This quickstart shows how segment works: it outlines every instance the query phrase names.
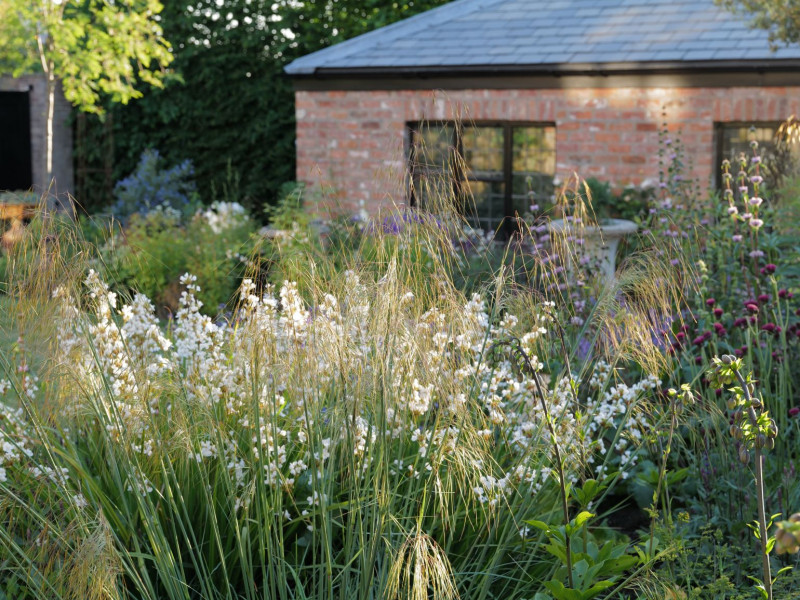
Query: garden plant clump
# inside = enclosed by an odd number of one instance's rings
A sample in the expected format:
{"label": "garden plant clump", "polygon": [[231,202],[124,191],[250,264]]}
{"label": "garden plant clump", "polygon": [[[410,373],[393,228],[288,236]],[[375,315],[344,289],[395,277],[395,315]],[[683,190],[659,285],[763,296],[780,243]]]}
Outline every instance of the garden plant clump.
{"label": "garden plant clump", "polygon": [[301,208],[298,192],[271,213],[273,230],[257,233],[254,221],[229,194],[207,207],[178,212],[167,204],[133,215],[103,241],[95,230],[48,217],[30,225],[27,238],[9,256],[7,312],[18,317],[0,379],[0,598],[248,598],[498,598],[564,600],[601,598],[790,599],[795,588],[800,490],[795,478],[800,425],[795,364],[798,352],[797,276],[791,246],[774,225],[786,195],[765,189],[756,145],[719,197],[702,198],[683,174],[679,138],[664,126],[661,181],[636,212],[642,235],[627,245],[614,279],[603,278],[583,243],[582,229],[593,224],[590,190],[578,180],[560,184],[549,211],[573,224],[565,233],[550,230],[546,212],[517,223],[506,245],[465,225],[452,198],[438,198],[428,213],[420,209],[317,223]]}
{"label": "garden plant clump", "polygon": [[[570,357],[557,304],[502,277],[469,297],[452,285],[453,234],[440,221],[422,219],[401,230],[366,229],[345,270],[311,263],[303,281],[272,285],[262,276],[243,279],[230,318],[213,320],[202,312],[197,277],[183,274],[177,312],[165,330],[146,295],[119,296],[96,270],[74,270],[40,296],[40,308],[52,316],[52,344],[38,392],[26,393],[13,357],[7,357],[3,430],[3,491],[11,501],[2,504],[3,582],[20,597],[68,597],[80,592],[100,597],[173,598],[390,597],[532,597],[550,590],[554,597],[626,588],[635,569],[650,564],[658,554],[637,556],[633,541],[601,526],[603,500],[648,452],[645,441],[661,418],[655,409],[663,387],[655,372],[624,380],[613,345],[578,362]],[[557,548],[566,539],[569,558],[561,565]]]}

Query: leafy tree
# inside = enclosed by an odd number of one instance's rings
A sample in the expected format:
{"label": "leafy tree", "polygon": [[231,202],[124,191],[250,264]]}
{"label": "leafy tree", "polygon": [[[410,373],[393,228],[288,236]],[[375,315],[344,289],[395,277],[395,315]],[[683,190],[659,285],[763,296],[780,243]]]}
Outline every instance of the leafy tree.
{"label": "leafy tree", "polygon": [[162,85],[166,67],[173,59],[157,19],[163,7],[158,0],[2,0],[0,7],[0,72],[10,72],[16,76],[28,72],[39,70],[45,74],[47,83],[47,113],[45,170],[48,181],[52,174],[52,148],[55,88],[59,79],[66,99],[83,111],[102,113],[102,97],[108,97],[111,101],[124,103],[142,95],[138,88],[141,83],[157,86]]}
{"label": "leafy tree", "polygon": [[[127,106],[113,108],[115,153],[114,178],[121,179],[133,170],[144,148],[157,148],[168,161],[174,164],[191,158],[200,194],[207,200],[224,188],[238,192],[237,199],[256,209],[279,198],[283,184],[295,178],[294,119],[294,96],[291,82],[283,73],[283,67],[295,58],[440,4],[447,0],[423,0],[399,2],[380,0],[173,0],[164,8],[161,21],[166,37],[174,43],[175,61],[171,67],[182,76],[182,82],[172,81]],[[87,201],[91,186],[83,186],[80,201],[95,206],[108,200],[101,197]],[[96,151],[94,162],[102,161],[101,145],[84,144],[78,152]]]}
{"label": "leafy tree", "polygon": [[750,13],[752,17],[752,26],[769,30],[771,43],[779,42],[791,43],[800,41],[800,0],[714,0],[719,4],[732,11]]}

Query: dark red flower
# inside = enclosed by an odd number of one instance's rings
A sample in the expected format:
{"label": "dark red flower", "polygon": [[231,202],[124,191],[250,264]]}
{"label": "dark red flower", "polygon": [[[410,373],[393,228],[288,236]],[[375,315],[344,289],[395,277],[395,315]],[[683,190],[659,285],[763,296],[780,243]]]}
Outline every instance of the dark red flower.
{"label": "dark red flower", "polygon": [[762,273],[771,274],[775,272],[777,268],[775,264],[769,263],[762,268]]}
{"label": "dark red flower", "polygon": [[779,298],[785,299],[788,298],[792,298],[793,294],[786,289],[780,289],[778,293]]}
{"label": "dark red flower", "polygon": [[746,305],[746,309],[752,314],[758,313],[759,311],[759,307],[754,303],[749,303]]}
{"label": "dark red flower", "polygon": [[800,407],[791,407],[788,412],[789,416],[794,417],[800,414]]}
{"label": "dark red flower", "polygon": [[707,306],[712,307],[716,302],[717,301],[713,298],[707,298],[705,302]]}
{"label": "dark red flower", "polygon": [[761,303],[768,303],[772,297],[768,294],[762,294],[758,296],[758,301]]}
{"label": "dark red flower", "polygon": [[717,318],[721,317],[723,314],[723,309],[719,308],[715,308],[713,311],[714,316]]}
{"label": "dark red flower", "polygon": [[747,327],[747,319],[743,317],[742,317],[735,319],[734,324],[733,322],[734,327],[738,327],[745,328]]}
{"label": "dark red flower", "polygon": [[761,329],[762,331],[766,331],[770,333],[774,333],[775,332],[777,327],[774,323],[770,322],[767,323],[763,325],[762,325]]}

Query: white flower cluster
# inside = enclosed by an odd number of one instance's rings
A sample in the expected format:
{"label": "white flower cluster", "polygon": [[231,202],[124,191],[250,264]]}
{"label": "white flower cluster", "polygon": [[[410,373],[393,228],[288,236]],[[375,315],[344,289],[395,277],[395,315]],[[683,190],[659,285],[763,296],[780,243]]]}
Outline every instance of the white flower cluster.
{"label": "white flower cluster", "polygon": [[[22,409],[14,409],[0,400],[0,483],[6,482],[8,477],[7,470],[12,464],[18,463],[25,457],[30,457],[32,454],[30,442],[26,434],[26,425],[24,421]],[[0,380],[0,397],[4,396],[12,387],[11,383],[7,380]]]}
{"label": "white flower cluster", "polygon": [[214,233],[219,234],[226,230],[240,226],[246,222],[249,218],[247,211],[242,205],[236,202],[226,202],[216,201],[211,204],[209,208],[203,211],[199,211],[198,215],[205,220],[210,228]]}
{"label": "white flower cluster", "polygon": [[[94,315],[86,327],[90,339],[80,341],[80,313],[62,289],[58,343],[97,387],[103,381],[133,450],[148,456],[159,450],[146,433],[153,413],[166,414],[167,389],[180,388],[180,398],[211,416],[207,430],[199,422],[184,453],[192,465],[215,464],[229,473],[239,493],[235,509],[247,509],[255,482],[290,495],[289,503],[310,528],[324,498],[315,494],[333,456],[352,467],[354,476],[364,472],[378,454],[372,451],[377,444],[391,443],[403,448],[402,458],[393,457],[389,468],[396,478],[417,478],[466,463],[474,471],[468,487],[478,503],[495,508],[507,494],[536,492],[554,476],[548,459],[554,452],[543,405],[547,408],[572,481],[591,471],[602,475],[609,461],[605,440],[611,439],[622,469],[631,467],[648,421],[635,408],[638,400],[660,383],[652,377],[633,385],[610,385],[614,372],[600,362],[590,383],[591,399],[578,401],[578,382],[548,376],[546,369],[551,342],[549,331],[554,306],[544,302],[523,318],[506,312],[492,318],[484,299],[476,294],[461,306],[423,306],[391,270],[374,285],[367,285],[353,272],[344,273],[339,288],[306,296],[296,283],[286,281],[278,290],[246,279],[241,287],[239,309],[230,323],[219,324],[202,314],[195,277],[183,275],[184,290],[170,340],[160,330],[149,299],[138,295],[118,311],[116,297],[94,272],[85,280]],[[511,336],[517,337],[533,371],[520,368],[498,342]],[[144,473],[129,484],[133,492],[149,493],[157,484]]]}

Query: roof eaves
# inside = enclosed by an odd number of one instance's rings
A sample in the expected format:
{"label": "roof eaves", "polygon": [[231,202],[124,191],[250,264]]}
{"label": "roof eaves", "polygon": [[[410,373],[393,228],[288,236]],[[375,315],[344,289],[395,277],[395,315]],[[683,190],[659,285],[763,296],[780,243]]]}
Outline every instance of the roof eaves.
{"label": "roof eaves", "polygon": [[684,60],[635,62],[631,61],[600,63],[574,63],[568,62],[540,64],[503,64],[404,66],[377,66],[330,68],[318,68],[310,72],[290,73],[296,79],[319,79],[334,80],[340,78],[356,79],[378,77],[417,78],[479,76],[536,75],[565,76],[578,75],[663,74],[698,72],[758,72],[781,71],[789,69],[800,69],[800,58],[774,59],[755,58],[751,59]]}

